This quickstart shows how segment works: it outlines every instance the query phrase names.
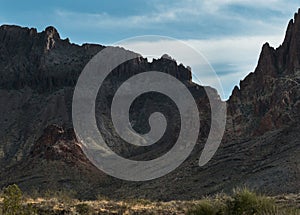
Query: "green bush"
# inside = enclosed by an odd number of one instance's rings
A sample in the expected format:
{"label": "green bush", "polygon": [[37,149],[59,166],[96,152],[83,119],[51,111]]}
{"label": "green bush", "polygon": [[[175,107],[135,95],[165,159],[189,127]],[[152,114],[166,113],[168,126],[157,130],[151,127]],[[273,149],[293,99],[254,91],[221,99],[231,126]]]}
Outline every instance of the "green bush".
{"label": "green bush", "polygon": [[23,194],[19,187],[15,184],[11,185],[10,185],[3,190],[2,195],[3,199],[2,210],[2,214],[5,215],[38,215],[37,210],[33,205],[29,204],[22,204],[23,198]]}
{"label": "green bush", "polygon": [[188,210],[188,214],[193,215],[253,215],[293,215],[300,214],[298,209],[292,208],[288,208],[280,207],[276,204],[274,200],[265,196],[257,194],[253,192],[246,188],[241,189],[236,189],[231,197],[229,196],[222,198],[221,200],[216,198],[200,201],[199,203]]}
{"label": "green bush", "polygon": [[19,187],[15,184],[11,185],[10,185],[4,189],[3,194],[3,202],[2,211],[4,215],[19,215],[21,210],[22,204],[21,206],[22,200],[22,192]]}
{"label": "green bush", "polygon": [[268,209],[273,206],[273,203],[269,202],[266,198],[267,197],[260,196],[246,188],[242,188],[244,189],[239,189],[235,190],[232,198],[233,199],[227,202],[229,213],[234,215],[247,214],[251,215],[260,212],[266,207],[268,207]]}

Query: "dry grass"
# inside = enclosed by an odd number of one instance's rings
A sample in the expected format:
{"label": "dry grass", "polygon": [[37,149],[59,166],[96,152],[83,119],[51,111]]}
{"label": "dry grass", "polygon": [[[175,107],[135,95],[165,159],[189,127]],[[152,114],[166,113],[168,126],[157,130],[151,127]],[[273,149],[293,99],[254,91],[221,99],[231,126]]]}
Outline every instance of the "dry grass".
{"label": "dry grass", "polygon": [[[146,214],[160,214],[164,215],[179,214],[196,214],[215,215],[219,214],[230,215],[238,214],[277,215],[292,214],[296,215],[300,214],[300,195],[293,194],[270,197],[259,195],[246,189],[239,189],[234,191],[233,195],[229,196],[225,194],[220,194],[210,197],[202,198],[201,200],[187,201],[180,201],[158,202],[145,199],[130,199],[122,201],[115,201],[105,198],[92,201],[82,201],[72,198],[70,193],[59,192],[53,193],[53,196],[49,195],[42,197],[29,198],[29,196],[23,197],[22,206],[22,215],[46,215],[50,214],[53,215],[57,214],[61,215],[65,214],[72,215],[116,214]],[[0,198],[0,205],[3,206],[3,198]]]}

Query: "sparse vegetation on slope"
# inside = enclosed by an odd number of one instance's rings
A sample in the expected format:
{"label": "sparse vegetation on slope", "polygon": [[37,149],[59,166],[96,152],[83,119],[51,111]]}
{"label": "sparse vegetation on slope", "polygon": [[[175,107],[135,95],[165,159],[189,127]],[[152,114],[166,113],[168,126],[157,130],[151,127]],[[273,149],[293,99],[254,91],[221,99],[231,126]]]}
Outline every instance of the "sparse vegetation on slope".
{"label": "sparse vegetation on slope", "polygon": [[80,215],[113,214],[175,214],[204,215],[286,215],[296,215],[300,214],[300,195],[294,195],[294,204],[291,204],[291,198],[284,198],[289,200],[288,205],[284,202],[282,197],[269,197],[257,194],[247,189],[236,189],[231,196],[224,194],[220,194],[213,197],[204,198],[200,200],[186,201],[180,201],[158,202],[142,199],[129,199],[122,201],[116,201],[105,199],[100,199],[93,201],[82,201],[72,198],[72,196],[67,197],[70,193],[57,192],[51,197],[47,191],[47,195],[43,197],[25,197],[17,185],[11,185],[3,190],[1,201],[1,214],[6,215],[53,215],[57,214]]}
{"label": "sparse vegetation on slope", "polygon": [[218,197],[213,198],[209,198],[201,201],[190,209],[188,210],[188,214],[193,215],[285,215],[283,214],[292,215],[296,215],[300,214],[300,210],[295,207],[288,207],[283,204],[279,204],[276,202],[276,198],[257,194],[258,193],[253,192],[246,188],[242,188],[244,189],[235,189],[232,196],[222,195]]}

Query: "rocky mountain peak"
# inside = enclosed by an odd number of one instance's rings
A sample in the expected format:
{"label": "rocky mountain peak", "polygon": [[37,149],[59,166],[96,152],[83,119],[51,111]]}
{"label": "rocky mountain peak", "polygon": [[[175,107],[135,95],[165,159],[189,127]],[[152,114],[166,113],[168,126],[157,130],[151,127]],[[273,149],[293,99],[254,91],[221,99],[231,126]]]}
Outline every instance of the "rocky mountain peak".
{"label": "rocky mountain peak", "polygon": [[259,75],[263,75],[265,76],[269,75],[270,76],[275,77],[277,73],[276,60],[275,49],[268,44],[270,43],[265,43],[262,48],[258,63],[258,64],[255,70]]}
{"label": "rocky mountain peak", "polygon": [[52,26],[49,26],[45,28],[45,31],[46,35],[50,36],[57,39],[60,39],[60,36],[56,28]]}
{"label": "rocky mountain peak", "polygon": [[28,37],[35,37],[37,34],[37,29],[35,28],[20,27],[15,25],[1,25],[0,28],[0,43],[6,46],[12,46],[17,45],[14,43],[17,43],[21,41],[25,41]]}
{"label": "rocky mountain peak", "polygon": [[297,14],[295,12],[294,18],[289,21],[283,43],[277,48],[275,49],[268,44],[270,43],[265,43],[262,48],[257,67],[255,68],[256,75],[272,76],[273,77],[285,75],[289,74],[293,74],[300,66],[300,23],[300,9]]}
{"label": "rocky mountain peak", "polygon": [[45,29],[46,38],[46,42],[45,51],[51,50],[51,49],[55,47],[56,41],[59,41],[60,40],[60,36],[58,32],[53,26],[50,26]]}
{"label": "rocky mountain peak", "polygon": [[277,66],[280,74],[281,73],[287,73],[285,72],[293,73],[295,69],[299,68],[300,66],[300,38],[300,10],[298,10],[298,13],[295,13],[294,17],[288,24],[284,41],[281,46],[280,46],[276,49],[277,59]]}
{"label": "rocky mountain peak", "polygon": [[161,57],[161,59],[165,59],[173,61],[175,61],[175,59],[173,59],[170,55],[166,54],[163,54]]}
{"label": "rocky mountain peak", "polygon": [[290,21],[287,27],[286,34],[282,45],[275,49],[267,43],[263,45],[257,66],[254,72],[249,74],[244,80],[240,82],[240,87],[235,87],[231,96],[228,102],[229,106],[228,110],[229,122],[233,122],[233,124],[229,123],[228,128],[232,129],[234,134],[240,136],[259,135],[271,130],[281,128],[295,121],[299,107],[295,104],[299,98],[300,60],[300,10],[294,15],[294,19]]}

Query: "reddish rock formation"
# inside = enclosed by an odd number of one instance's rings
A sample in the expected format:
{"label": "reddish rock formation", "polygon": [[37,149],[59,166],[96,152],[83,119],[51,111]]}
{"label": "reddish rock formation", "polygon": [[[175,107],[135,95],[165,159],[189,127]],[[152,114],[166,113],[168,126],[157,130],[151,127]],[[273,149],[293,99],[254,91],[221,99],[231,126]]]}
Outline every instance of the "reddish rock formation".
{"label": "reddish rock formation", "polygon": [[282,45],[276,49],[270,47],[268,43],[264,44],[259,59],[258,64],[254,72],[248,75],[244,80],[240,82],[240,88],[235,87],[231,96],[228,102],[228,109],[229,121],[228,130],[235,136],[244,136],[261,135],[268,131],[281,128],[290,124],[298,120],[299,113],[295,104],[299,99],[300,69],[299,65],[300,53],[300,14],[295,14],[294,20],[289,22],[284,41]]}
{"label": "reddish rock formation", "polygon": [[90,161],[86,157],[81,149],[80,145],[76,139],[76,136],[72,128],[65,130],[61,127],[56,125],[51,125],[45,128],[42,135],[33,146],[30,154],[31,158],[42,158],[48,160],[58,160],[76,165],[79,163],[85,163],[91,165]]}

